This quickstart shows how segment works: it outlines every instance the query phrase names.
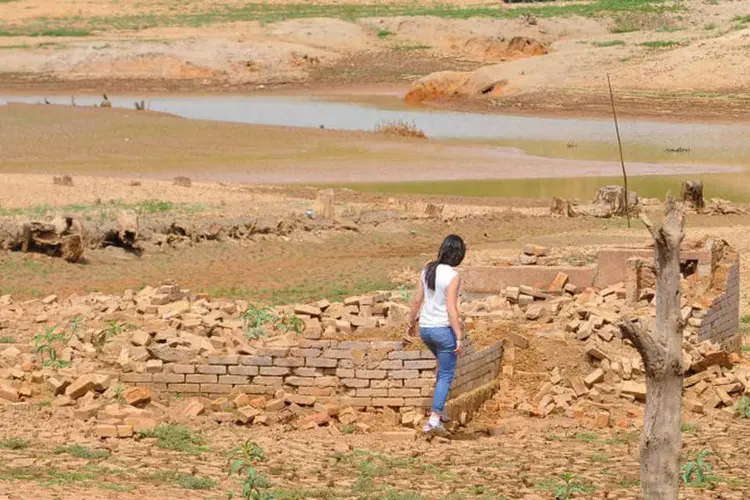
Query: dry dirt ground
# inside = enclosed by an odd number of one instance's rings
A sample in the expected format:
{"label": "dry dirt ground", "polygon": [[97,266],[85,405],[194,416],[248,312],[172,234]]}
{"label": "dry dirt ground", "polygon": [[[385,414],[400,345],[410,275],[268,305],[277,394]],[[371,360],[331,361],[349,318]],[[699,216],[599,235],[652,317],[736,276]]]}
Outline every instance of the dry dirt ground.
{"label": "dry dirt ground", "polygon": [[[457,94],[473,96],[490,84],[498,91],[471,101],[486,110],[605,113],[607,109],[604,74],[610,72],[619,95],[628,99],[623,113],[676,116],[746,117],[748,75],[748,10],[743,2],[615,0],[572,1],[530,6],[473,2],[440,3],[392,1],[375,3],[319,1],[305,4],[283,1],[257,3],[166,0],[123,5],[109,0],[82,1],[14,0],[0,3],[0,89],[51,92],[86,91],[259,91],[291,86],[329,89],[346,84],[389,84],[404,92],[414,80],[436,71],[477,71],[460,75]],[[525,37],[548,48],[544,56],[538,50],[508,48],[514,37]],[[455,87],[453,78],[438,77],[443,97]]]}

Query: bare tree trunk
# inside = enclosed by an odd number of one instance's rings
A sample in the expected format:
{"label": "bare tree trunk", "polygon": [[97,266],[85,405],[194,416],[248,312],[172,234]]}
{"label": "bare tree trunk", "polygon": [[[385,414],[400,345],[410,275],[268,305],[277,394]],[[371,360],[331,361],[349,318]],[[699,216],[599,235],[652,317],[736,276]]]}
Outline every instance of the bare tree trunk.
{"label": "bare tree trunk", "polygon": [[657,278],[656,289],[656,318],[654,332],[645,331],[640,325],[624,319],[618,325],[624,337],[630,340],[641,355],[645,366],[647,395],[641,446],[641,497],[646,500],[677,500],[679,487],[679,457],[681,446],[681,419],[683,375],[682,328],[680,313],[680,245],[683,237],[684,213],[668,194],[666,204],[666,216],[662,223],[655,225],[644,215],[640,217],[651,233],[655,243],[655,258]]}
{"label": "bare tree trunk", "polygon": [[705,206],[703,195],[703,183],[700,181],[684,181],[681,186],[681,191],[682,201],[688,204],[698,211],[702,210]]}

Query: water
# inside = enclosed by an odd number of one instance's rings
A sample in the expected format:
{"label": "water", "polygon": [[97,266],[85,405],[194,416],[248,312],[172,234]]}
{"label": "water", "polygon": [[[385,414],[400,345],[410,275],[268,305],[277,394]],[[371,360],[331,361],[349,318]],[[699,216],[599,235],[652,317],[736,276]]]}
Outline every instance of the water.
{"label": "water", "polygon": [[[612,120],[529,117],[468,113],[399,107],[399,98],[394,95],[392,109],[383,109],[369,105],[349,102],[337,102],[322,98],[294,96],[244,96],[203,96],[155,97],[148,100],[151,110],[170,113],[187,118],[241,123],[318,128],[322,125],[327,128],[349,130],[372,130],[379,122],[401,120],[412,122],[430,137],[440,139],[505,140],[531,140],[614,143],[615,138]],[[686,123],[671,123],[636,120],[621,120],[621,133],[627,144],[634,144],[673,148],[685,147],[690,149],[743,148],[750,140],[750,124]],[[9,102],[41,103],[44,98],[40,96],[11,97],[0,95],[0,105]],[[110,98],[114,106],[132,109],[137,96],[116,96]],[[101,101],[98,97],[77,97],[76,102],[80,105],[92,105]],[[53,104],[70,104],[70,97],[48,97]]]}
{"label": "water", "polygon": [[[352,130],[372,130],[380,122],[401,120],[412,122],[432,138],[516,147],[531,155],[576,160],[619,161],[612,120],[593,119],[529,117],[467,113],[407,107],[397,96],[379,98],[379,105],[304,96],[207,96],[159,96],[148,99],[149,109],[174,114],[185,118],[254,124]],[[664,163],[722,164],[745,167],[748,162],[747,145],[750,141],[750,123],[678,123],[625,119],[620,122],[627,160],[635,162]],[[346,186],[356,189],[383,192],[393,192],[501,196],[590,198],[600,185],[619,182],[619,178],[569,178],[562,179],[535,179],[360,184]],[[690,177],[706,181],[708,195],[739,201],[750,201],[750,172],[715,174]],[[662,196],[666,189],[676,191],[684,178],[677,176],[648,176],[633,179],[630,184],[644,196]],[[0,105],[9,102],[42,103],[42,96],[0,96]],[[114,106],[133,109],[133,102],[142,98],[134,96],[109,96]],[[77,105],[94,105],[100,102],[100,97],[76,97]],[[70,105],[70,97],[49,97],[50,103]],[[689,152],[680,154],[666,153],[667,148],[690,148]]]}

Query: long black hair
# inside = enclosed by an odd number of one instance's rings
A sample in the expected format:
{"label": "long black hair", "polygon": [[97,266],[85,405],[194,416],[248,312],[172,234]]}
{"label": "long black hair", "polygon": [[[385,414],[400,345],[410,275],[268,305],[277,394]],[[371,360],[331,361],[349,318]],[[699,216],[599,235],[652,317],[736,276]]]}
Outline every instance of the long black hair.
{"label": "long black hair", "polygon": [[425,280],[429,289],[434,291],[436,286],[436,273],[438,264],[444,264],[453,267],[457,266],[463,261],[466,250],[465,244],[461,237],[452,234],[445,238],[440,248],[437,260],[428,263],[425,268]]}

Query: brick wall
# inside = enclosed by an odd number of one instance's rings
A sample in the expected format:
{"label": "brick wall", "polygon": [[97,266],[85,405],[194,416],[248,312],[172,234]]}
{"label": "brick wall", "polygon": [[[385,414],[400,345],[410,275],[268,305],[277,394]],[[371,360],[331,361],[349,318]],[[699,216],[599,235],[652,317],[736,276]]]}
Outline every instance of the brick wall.
{"label": "brick wall", "polygon": [[[147,387],[165,392],[214,397],[235,393],[273,396],[282,389],[288,401],[309,405],[315,402],[334,402],[345,406],[360,407],[430,407],[435,382],[436,360],[430,351],[404,350],[402,342],[371,341],[302,340],[295,346],[259,348],[254,355],[210,355],[189,363],[171,363],[149,362],[142,373],[122,373],[121,380],[125,383]],[[501,342],[477,351],[469,342],[463,355],[458,362],[450,399],[454,399],[490,384],[500,373],[503,348]]]}
{"label": "brick wall", "polygon": [[720,263],[719,266],[727,264],[726,277],[723,284],[715,282],[714,286],[720,288],[723,292],[714,298],[707,309],[699,327],[699,340],[710,340],[721,345],[723,349],[731,351],[739,351],[741,347],[741,336],[739,332],[739,307],[740,293],[739,288],[740,282],[739,257],[736,253],[725,258],[733,259],[728,263]]}

